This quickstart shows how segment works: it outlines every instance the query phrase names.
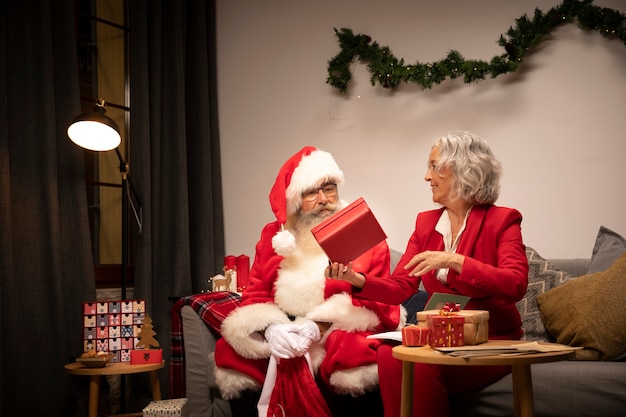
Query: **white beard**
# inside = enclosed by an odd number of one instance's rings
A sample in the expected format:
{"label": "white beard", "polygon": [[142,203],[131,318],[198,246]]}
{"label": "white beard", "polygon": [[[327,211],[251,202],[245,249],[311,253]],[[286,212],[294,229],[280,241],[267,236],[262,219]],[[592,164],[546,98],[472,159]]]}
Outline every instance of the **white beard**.
{"label": "white beard", "polygon": [[329,262],[327,256],[311,232],[312,227],[325,219],[317,217],[305,217],[297,214],[291,218],[290,228],[296,240],[296,249],[293,254],[287,256],[282,260],[275,286],[276,291],[275,301],[279,308],[289,314],[296,316],[304,316],[315,307],[323,303],[324,299],[325,278],[324,271]]}

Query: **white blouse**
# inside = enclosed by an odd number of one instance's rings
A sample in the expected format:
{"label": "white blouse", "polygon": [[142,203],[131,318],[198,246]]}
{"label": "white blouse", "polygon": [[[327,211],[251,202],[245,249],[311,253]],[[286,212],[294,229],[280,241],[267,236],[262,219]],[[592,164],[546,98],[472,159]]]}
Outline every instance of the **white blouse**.
{"label": "white blouse", "polygon": [[[456,253],[459,241],[462,234],[465,229],[467,220],[471,211],[471,206],[466,214],[462,225],[453,243],[452,240],[452,234],[450,218],[447,210],[444,210],[438,222],[435,227],[435,230],[443,236],[445,251],[448,252]],[[442,283],[446,285],[449,268],[440,268],[435,273],[436,278]]]}

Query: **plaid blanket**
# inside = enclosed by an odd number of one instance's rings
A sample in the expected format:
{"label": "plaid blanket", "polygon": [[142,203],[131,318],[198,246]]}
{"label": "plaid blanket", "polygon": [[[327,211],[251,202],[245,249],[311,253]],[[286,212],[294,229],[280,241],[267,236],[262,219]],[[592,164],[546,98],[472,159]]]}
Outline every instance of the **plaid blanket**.
{"label": "plaid blanket", "polygon": [[218,334],[220,333],[220,326],[225,317],[235,308],[239,305],[241,299],[238,294],[229,292],[211,292],[187,296],[179,299],[172,308],[170,335],[171,337],[171,351],[169,385],[169,398],[180,398],[185,397],[186,392],[185,381],[185,361],[183,331],[181,311],[184,306],[189,305],[194,309],[211,330]]}

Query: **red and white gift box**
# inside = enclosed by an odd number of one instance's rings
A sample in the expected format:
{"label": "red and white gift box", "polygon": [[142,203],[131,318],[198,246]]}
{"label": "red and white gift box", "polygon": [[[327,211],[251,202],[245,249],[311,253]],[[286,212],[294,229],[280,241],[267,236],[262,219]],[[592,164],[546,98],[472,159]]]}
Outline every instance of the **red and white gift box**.
{"label": "red and white gift box", "polygon": [[100,301],[84,302],[82,307],[83,319],[83,348],[84,352],[91,350],[103,351],[114,355],[112,362],[127,362],[131,360],[130,351],[134,349],[138,339],[138,332],[145,319],[146,310],[144,300],[116,300],[112,301]]}

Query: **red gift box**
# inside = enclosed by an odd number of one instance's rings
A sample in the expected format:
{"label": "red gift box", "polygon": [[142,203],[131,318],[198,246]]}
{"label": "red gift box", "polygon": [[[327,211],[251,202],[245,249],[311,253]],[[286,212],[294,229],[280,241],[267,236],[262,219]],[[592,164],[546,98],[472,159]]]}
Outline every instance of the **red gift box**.
{"label": "red gift box", "polygon": [[347,264],[388,237],[385,233],[363,198],[361,197],[311,229],[314,236],[331,261]]}
{"label": "red gift box", "polygon": [[424,346],[429,344],[429,330],[427,327],[423,327],[412,324],[402,328],[402,344],[406,346]]}
{"label": "red gift box", "polygon": [[[460,310],[453,313],[456,315],[464,317],[464,345],[475,345],[483,343],[488,340],[488,328],[489,312],[485,310]],[[430,315],[435,315],[440,313],[440,310],[425,310],[417,312],[416,317],[418,322],[417,326],[428,327],[427,317]]]}
{"label": "red gift box", "polygon": [[130,364],[142,364],[161,363],[162,359],[162,349],[136,349],[130,351]]}
{"label": "red gift box", "polygon": [[464,327],[465,317],[452,313],[450,314],[440,315],[431,315],[427,316],[429,333],[429,345],[432,347],[441,347],[464,346]]}

